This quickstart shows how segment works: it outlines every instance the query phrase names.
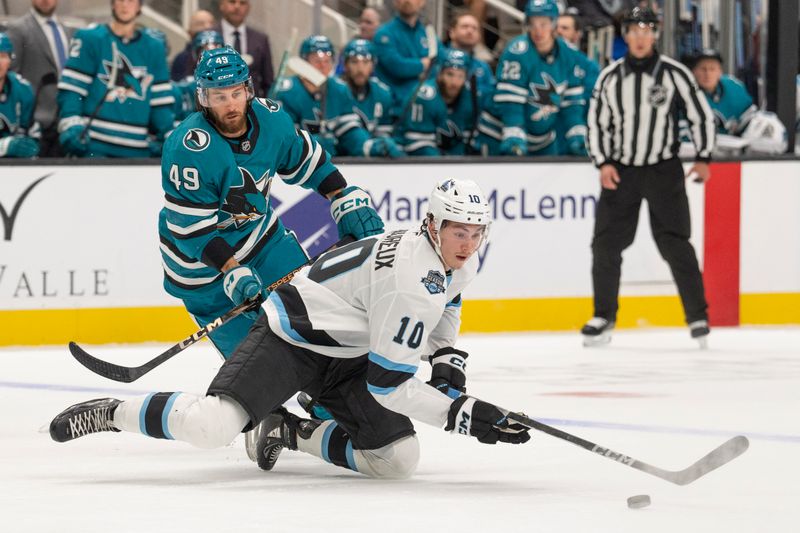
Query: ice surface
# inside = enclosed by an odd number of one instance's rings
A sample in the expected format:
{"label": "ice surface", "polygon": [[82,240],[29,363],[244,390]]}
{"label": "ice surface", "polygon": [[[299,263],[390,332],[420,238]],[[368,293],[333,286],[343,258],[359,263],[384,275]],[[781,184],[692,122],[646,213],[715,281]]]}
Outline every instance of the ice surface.
{"label": "ice surface", "polygon": [[[374,481],[297,452],[284,452],[273,472],[262,472],[245,457],[242,436],[230,447],[209,451],[132,434],[95,434],[66,444],[56,444],[38,430],[67,405],[95,397],[127,397],[151,391],[203,391],[221,362],[208,344],[194,346],[133,384],[118,384],[91,374],[72,359],[66,348],[0,349],[0,530],[7,532],[39,532],[414,531],[493,532],[497,531],[634,532],[673,531],[777,532],[798,531],[800,486],[800,328],[714,329],[707,352],[698,350],[685,329],[618,331],[608,347],[585,349],[577,334],[463,336],[459,346],[469,351],[468,392],[649,463],[668,469],[684,468],[734,434],[747,434],[752,446],[744,455],[685,488],[672,485],[539,432],[525,446],[488,446],[417,423],[423,453],[415,477],[405,482]],[[85,347],[93,354],[126,365],[139,365],[164,349],[162,345]],[[627,509],[627,496],[649,493],[653,504],[643,510]]]}

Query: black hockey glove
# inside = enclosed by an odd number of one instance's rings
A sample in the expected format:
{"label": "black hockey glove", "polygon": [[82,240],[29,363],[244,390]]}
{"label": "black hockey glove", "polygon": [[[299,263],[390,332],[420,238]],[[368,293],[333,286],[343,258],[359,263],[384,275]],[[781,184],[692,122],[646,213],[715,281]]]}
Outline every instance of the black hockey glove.
{"label": "black hockey glove", "polygon": [[467,353],[463,351],[450,347],[446,347],[438,350],[432,355],[428,356],[428,360],[432,366],[431,379],[426,383],[454,399],[458,398],[460,394],[466,392],[465,384],[466,378],[465,374]]}
{"label": "black hockey glove", "polygon": [[505,414],[501,412],[499,408],[491,404],[464,395],[453,402],[448,413],[448,420],[445,430],[476,437],[482,443],[495,445],[498,441],[513,444],[525,443],[530,439],[529,428],[517,423],[510,423]]}

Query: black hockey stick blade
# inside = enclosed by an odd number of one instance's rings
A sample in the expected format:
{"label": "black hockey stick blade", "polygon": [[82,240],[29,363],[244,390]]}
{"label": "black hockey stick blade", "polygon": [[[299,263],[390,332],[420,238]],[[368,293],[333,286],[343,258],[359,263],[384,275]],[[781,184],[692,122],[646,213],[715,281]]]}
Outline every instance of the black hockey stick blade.
{"label": "black hockey stick blade", "polygon": [[193,344],[205,337],[212,331],[236,316],[255,308],[262,303],[260,299],[254,302],[248,301],[236,307],[219,317],[185,339],[174,345],[153,359],[138,367],[127,367],[108,362],[97,358],[91,355],[74,342],[69,342],[69,349],[72,356],[86,368],[99,375],[115,381],[127,383],[133,382]]}
{"label": "black hockey stick blade", "polygon": [[744,436],[735,436],[713,450],[690,466],[680,471],[671,471],[659,468],[628,456],[540,422],[518,413],[509,412],[507,416],[511,420],[533,429],[538,430],[576,445],[599,455],[681,486],[689,484],[710,472],[726,464],[744,453],[749,448],[749,440]]}
{"label": "black hockey stick blade", "polygon": [[[133,382],[174,356],[207,336],[210,332],[226,323],[233,318],[243,313],[255,309],[264,301],[259,297],[257,300],[244,302],[225,313],[188,337],[174,345],[153,359],[138,367],[128,367],[115,364],[96,358],[81,348],[78,344],[73,341],[69,343],[69,350],[73,357],[85,367],[91,371],[99,375],[115,381],[127,383]],[[339,241],[302,265],[271,284],[266,289],[271,292],[279,286],[291,280],[297,272],[314,261],[326,252],[354,241],[353,236],[347,235]]]}

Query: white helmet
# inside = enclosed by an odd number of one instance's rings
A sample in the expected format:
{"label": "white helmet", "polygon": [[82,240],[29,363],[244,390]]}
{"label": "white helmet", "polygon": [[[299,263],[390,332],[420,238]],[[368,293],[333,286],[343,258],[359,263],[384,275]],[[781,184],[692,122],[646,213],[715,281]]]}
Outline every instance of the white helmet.
{"label": "white helmet", "polygon": [[432,239],[436,252],[441,256],[439,231],[445,220],[466,224],[485,225],[482,243],[488,239],[489,227],[491,223],[491,213],[487,198],[479,186],[474,181],[448,178],[439,183],[433,190],[430,196],[428,206],[428,215],[432,217],[433,225],[437,233],[436,237]]}
{"label": "white helmet", "polygon": [[745,129],[742,133],[742,138],[749,141],[748,151],[757,153],[776,154],[784,153],[787,148],[787,133],[785,127],[778,117],[774,113],[765,111],[758,111],[753,116]]}

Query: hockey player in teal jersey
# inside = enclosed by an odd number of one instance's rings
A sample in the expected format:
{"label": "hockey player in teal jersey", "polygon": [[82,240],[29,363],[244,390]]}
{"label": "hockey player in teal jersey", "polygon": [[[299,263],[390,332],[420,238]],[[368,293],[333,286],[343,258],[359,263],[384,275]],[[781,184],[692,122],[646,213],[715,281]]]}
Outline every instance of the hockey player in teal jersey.
{"label": "hockey player in teal jersey", "polygon": [[400,151],[389,137],[373,137],[362,127],[359,117],[354,110],[356,103],[346,83],[338,78],[332,77],[334,50],[329,38],[316,34],[305,39],[300,48],[300,56],[326,77],[326,82],[320,87],[316,87],[309,81],[299,76],[288,77],[281,81],[276,96],[297,127],[308,131],[313,134],[316,138],[331,155],[364,156],[368,157],[397,156]]}
{"label": "hockey player in teal jersey", "polygon": [[428,45],[424,26],[419,18],[426,0],[394,0],[396,16],[388,22],[379,27],[374,38],[377,57],[376,76],[392,90],[398,103],[404,101],[410,96],[420,77],[429,67],[431,60],[428,56]]}
{"label": "hockey player in teal jersey", "polygon": [[[503,155],[585,155],[586,119],[583,80],[576,75],[577,53],[561,39],[555,36],[555,22],[558,15],[558,7],[555,0],[530,0],[526,8],[528,32],[512,40],[501,55],[497,70],[498,81],[493,100],[495,115],[489,120],[482,120],[481,128],[484,140],[490,144],[499,142],[498,152]],[[496,128],[501,123],[503,128],[493,136],[484,134],[492,127]],[[564,139],[558,139],[557,131],[563,131]]]}
{"label": "hockey player in teal jersey", "polygon": [[452,49],[446,51],[440,62],[440,68],[435,80],[427,82],[423,85],[405,118],[398,126],[396,136],[408,154],[414,156],[464,155],[467,151],[479,110],[476,106],[479,99],[473,100],[466,76],[470,58],[463,51]]}
{"label": "hockey player in teal jersey", "polygon": [[6,34],[0,32],[0,157],[9,157],[26,158],[36,156],[39,152],[39,144],[35,137],[37,130],[33,122],[34,96],[31,86],[24,78],[9,70],[13,56],[13,44]]}
{"label": "hockey player in teal jersey", "polygon": [[[361,122],[362,127],[368,131],[372,137],[391,137],[393,133],[393,111],[395,107],[394,99],[388,86],[373,76],[375,60],[374,44],[366,39],[357,38],[350,41],[342,51],[344,70],[342,78],[348,86],[355,101],[355,111]],[[393,157],[401,155],[396,153]]]}
{"label": "hockey player in teal jersey", "polygon": [[[173,126],[173,97],[170,84],[163,44],[155,38],[136,28],[136,21],[141,9],[141,0],[112,0],[112,22],[77,31],[71,42],[69,56],[58,85],[59,124],[60,142],[67,154],[82,157],[147,157],[160,155],[161,142]],[[148,132],[155,135],[155,142],[148,141]]]}
{"label": "hockey player in teal jersey", "polygon": [[704,92],[708,102],[714,114],[718,133],[733,135],[741,135],[758,109],[743,84],[738,80],[730,76],[723,74],[721,53],[712,49],[705,49],[693,56],[692,71],[699,85]]}
{"label": "hockey player in teal jersey", "polygon": [[[383,224],[363,190],[348,185],[326,153],[307,131],[295,129],[291,119],[276,102],[264,99],[254,99],[249,70],[240,55],[231,46],[204,52],[196,71],[198,101],[203,110],[190,115],[166,140],[162,160],[162,182],[165,193],[165,206],[160,215],[159,227],[166,291],[183,300],[188,311],[200,325],[205,325],[245,300],[258,297],[262,289],[304,263],[308,258],[291,232],[287,231],[272,209],[269,200],[270,183],[277,177],[289,184],[316,191],[332,200],[332,211],[340,234],[360,238],[382,232]],[[256,317],[240,315],[211,333],[211,340],[226,359],[247,333]]]}

